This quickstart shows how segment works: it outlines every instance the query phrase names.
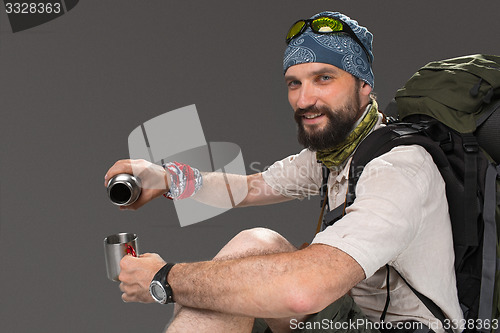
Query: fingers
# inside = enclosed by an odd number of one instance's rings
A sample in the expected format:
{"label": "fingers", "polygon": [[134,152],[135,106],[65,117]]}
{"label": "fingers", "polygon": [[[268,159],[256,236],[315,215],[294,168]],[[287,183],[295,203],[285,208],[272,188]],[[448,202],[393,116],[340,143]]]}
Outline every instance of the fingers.
{"label": "fingers", "polygon": [[155,274],[165,263],[159,255],[154,253],[145,253],[138,257],[134,257],[130,255],[124,256],[120,262],[121,273],[120,271],[119,279],[121,282],[119,287],[122,292],[122,300],[125,302],[133,302],[150,303],[154,301],[149,292],[149,286]]}
{"label": "fingers", "polygon": [[106,187],[108,183],[111,178],[116,175],[122,173],[127,173],[132,174],[132,162],[129,158],[124,160],[120,160],[115,163],[106,173],[104,179],[104,184]]}
{"label": "fingers", "polygon": [[127,303],[131,302],[135,302],[134,301],[130,296],[127,295],[129,294],[123,293],[121,297],[123,302]]}
{"label": "fingers", "polygon": [[129,254],[126,254],[120,261],[120,266],[121,272],[125,272],[131,269],[134,260],[137,260],[137,257],[135,257]]}
{"label": "fingers", "polygon": [[162,266],[166,263],[159,254],[155,253],[144,253],[136,257],[128,254],[121,259],[120,263],[120,267],[122,271],[131,271],[134,267],[139,268],[148,268],[145,266],[149,266],[158,265]]}
{"label": "fingers", "polygon": [[122,292],[121,298],[123,302],[127,303],[131,302],[150,303],[154,301],[149,293],[149,286],[145,287],[138,284],[127,284],[122,282],[119,287]]}
{"label": "fingers", "polygon": [[142,254],[138,257],[143,258],[159,257],[159,255],[155,253],[146,253]]}
{"label": "fingers", "polygon": [[137,200],[132,204],[127,206],[119,206],[120,210],[130,210],[134,211],[145,205],[149,200],[148,201],[146,197],[144,194],[145,190],[143,190],[141,194]]}
{"label": "fingers", "polygon": [[123,292],[121,297],[124,302],[150,302],[149,287],[149,281],[141,278],[140,263],[137,258],[127,254],[120,262],[121,271],[119,275],[119,279],[121,282],[118,288]]}

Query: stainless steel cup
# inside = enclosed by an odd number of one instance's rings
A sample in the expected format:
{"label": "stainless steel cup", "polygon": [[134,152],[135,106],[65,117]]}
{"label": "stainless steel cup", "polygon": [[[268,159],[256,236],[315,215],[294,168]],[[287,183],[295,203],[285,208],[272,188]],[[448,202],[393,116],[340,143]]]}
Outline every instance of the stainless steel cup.
{"label": "stainless steel cup", "polygon": [[110,235],[104,239],[104,246],[107,275],[108,278],[113,281],[119,281],[118,277],[120,273],[120,262],[123,257],[128,254],[135,256],[139,256],[138,239],[137,234],[129,233],[117,233],[119,234]]}
{"label": "stainless steel cup", "polygon": [[111,202],[119,206],[127,206],[133,204],[137,200],[140,195],[141,191],[141,182],[139,178],[129,174],[118,174],[109,180],[107,187],[107,192]]}

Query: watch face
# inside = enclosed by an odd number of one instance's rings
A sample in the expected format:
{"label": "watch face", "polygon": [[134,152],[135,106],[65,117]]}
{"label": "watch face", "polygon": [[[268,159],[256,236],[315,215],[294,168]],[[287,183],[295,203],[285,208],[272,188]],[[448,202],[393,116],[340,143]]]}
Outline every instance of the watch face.
{"label": "watch face", "polygon": [[167,296],[165,291],[164,289],[158,281],[153,281],[150,286],[150,292],[152,296],[157,302],[161,303],[165,303],[166,301]]}

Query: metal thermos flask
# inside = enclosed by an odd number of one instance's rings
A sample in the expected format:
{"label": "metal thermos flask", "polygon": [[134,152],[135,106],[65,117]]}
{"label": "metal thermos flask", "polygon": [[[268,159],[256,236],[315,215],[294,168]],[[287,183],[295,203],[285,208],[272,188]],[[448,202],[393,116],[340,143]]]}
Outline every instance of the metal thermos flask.
{"label": "metal thermos flask", "polygon": [[127,206],[133,204],[137,200],[140,195],[141,191],[141,182],[139,178],[129,174],[118,174],[110,179],[107,186],[107,193],[112,203],[119,206]]}

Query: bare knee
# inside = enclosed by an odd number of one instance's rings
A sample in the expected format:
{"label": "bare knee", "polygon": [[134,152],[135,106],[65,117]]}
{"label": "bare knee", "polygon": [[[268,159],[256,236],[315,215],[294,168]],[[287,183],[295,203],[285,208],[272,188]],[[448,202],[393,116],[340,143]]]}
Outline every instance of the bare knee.
{"label": "bare knee", "polygon": [[254,248],[261,249],[265,251],[282,252],[290,251],[295,249],[283,236],[276,232],[270,229],[259,227],[255,228],[244,230],[237,234],[228,244],[234,243],[236,245],[240,247]]}
{"label": "bare knee", "polygon": [[257,255],[286,252],[291,252],[296,250],[296,248],[278,233],[270,229],[258,227],[250,229],[244,230],[239,233],[224,246],[214,259],[219,260]]}

